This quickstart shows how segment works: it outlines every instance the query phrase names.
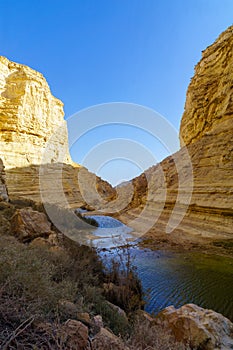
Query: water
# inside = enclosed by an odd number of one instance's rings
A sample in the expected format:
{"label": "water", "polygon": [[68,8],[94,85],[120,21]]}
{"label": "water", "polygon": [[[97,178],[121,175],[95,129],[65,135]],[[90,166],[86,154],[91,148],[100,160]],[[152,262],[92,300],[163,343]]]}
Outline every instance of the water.
{"label": "water", "polygon": [[187,303],[194,303],[202,307],[212,309],[221,313],[233,321],[233,299],[232,295],[233,287],[233,259],[219,256],[212,256],[202,253],[195,253],[189,252],[182,253],[142,250],[131,247],[131,251],[134,257],[134,263],[137,267],[139,278],[141,279],[144,291],[150,291],[145,310],[151,313],[157,314],[161,310],[169,305],[173,305],[179,307]]}
{"label": "water", "polygon": [[135,240],[135,238],[132,233],[132,229],[121,222],[120,221],[109,216],[94,215],[92,216],[84,216],[87,218],[92,218],[98,223],[98,227],[94,227],[90,230],[91,238],[87,243],[92,246],[98,248],[109,248],[119,246]]}
{"label": "water", "polygon": [[[134,258],[133,262],[137,269],[140,280],[141,279],[144,292],[148,295],[146,302],[145,311],[156,314],[161,310],[170,305],[179,307],[187,303],[194,303],[202,307],[212,309],[219,312],[233,321],[233,299],[232,295],[233,287],[233,259],[219,256],[213,256],[202,253],[190,252],[179,253],[175,252],[159,251],[152,251],[148,249],[141,249],[131,246],[130,251]],[[131,229],[119,221],[107,216],[92,216],[98,222],[100,226],[92,231],[92,241],[93,245],[99,248],[108,248],[119,245],[126,241],[134,238]],[[116,255],[113,249],[104,253],[110,258]]]}

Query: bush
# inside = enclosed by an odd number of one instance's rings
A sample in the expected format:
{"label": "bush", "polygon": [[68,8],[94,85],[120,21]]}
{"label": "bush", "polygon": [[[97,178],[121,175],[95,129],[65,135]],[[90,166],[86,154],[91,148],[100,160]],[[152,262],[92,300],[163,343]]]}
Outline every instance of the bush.
{"label": "bush", "polygon": [[[4,237],[0,237],[0,248],[1,252],[0,259],[0,276],[1,296],[0,316],[6,318],[8,315],[12,322],[17,321],[21,321],[33,314],[43,317],[52,317],[56,313],[58,301],[62,299],[74,300],[76,291],[76,284],[68,276],[62,275],[62,271],[58,272],[59,267],[55,263],[54,258],[54,254],[44,249],[32,248],[19,243],[14,238]],[[62,254],[59,254],[59,258],[62,258]],[[14,313],[11,308],[16,309]],[[56,277],[60,274],[59,279]]]}
{"label": "bush", "polygon": [[147,349],[154,350],[191,350],[191,348],[187,345],[182,344],[175,341],[174,337],[170,334],[166,333],[161,326],[153,325],[146,325],[145,323],[135,322],[132,333],[130,337],[127,341],[127,344],[130,350],[143,350]]}
{"label": "bush", "polygon": [[105,295],[108,300],[114,304],[118,305],[120,307],[128,313],[130,313],[138,309],[143,308],[144,304],[143,299],[143,295],[141,282],[137,274],[136,268],[133,262],[133,257],[131,254],[129,245],[125,245],[125,246],[115,249],[116,254],[114,258],[106,262],[105,280],[109,288],[107,287],[105,290]]}

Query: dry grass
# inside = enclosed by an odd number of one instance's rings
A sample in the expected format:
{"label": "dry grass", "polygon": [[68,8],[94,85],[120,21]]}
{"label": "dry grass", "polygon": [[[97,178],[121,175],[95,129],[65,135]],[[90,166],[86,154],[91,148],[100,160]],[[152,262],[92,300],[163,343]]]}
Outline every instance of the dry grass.
{"label": "dry grass", "polygon": [[188,345],[184,345],[175,341],[174,337],[170,334],[165,333],[163,329],[159,326],[153,325],[154,326],[147,325],[143,323],[143,324],[139,322],[134,325],[133,331],[130,338],[128,339],[127,344],[130,350],[192,350]]}

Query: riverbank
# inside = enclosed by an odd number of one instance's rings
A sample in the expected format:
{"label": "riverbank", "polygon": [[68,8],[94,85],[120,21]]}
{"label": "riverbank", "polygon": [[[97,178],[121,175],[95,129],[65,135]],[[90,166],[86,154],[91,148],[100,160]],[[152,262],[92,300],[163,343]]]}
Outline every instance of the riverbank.
{"label": "riverbank", "polygon": [[141,238],[138,244],[140,248],[148,248],[152,250],[164,250],[176,252],[188,252],[186,251],[198,252],[208,254],[214,254],[219,256],[223,256],[233,258],[233,239],[216,239],[197,236],[192,235],[188,236],[188,235],[183,236],[176,233],[166,234],[162,234],[151,231]]}
{"label": "riverbank", "polygon": [[[185,233],[179,229],[175,229],[172,233],[165,233],[165,227],[160,225],[155,225],[155,227],[150,228],[144,235],[138,238],[139,234],[131,229],[131,233],[135,240],[129,240],[131,245],[137,245],[141,248],[147,248],[153,250],[165,250],[175,252],[185,252],[190,251],[208,254],[214,254],[233,258],[233,238],[225,238],[221,235],[216,235],[207,237],[200,234]],[[84,216],[99,217],[103,217],[108,216],[118,220],[130,228],[130,217],[117,214],[112,215],[109,213],[104,213],[94,210],[89,209],[84,214]],[[125,237],[122,237],[122,246],[124,246]],[[118,240],[118,245],[120,244],[120,240]]]}
{"label": "riverbank", "polygon": [[[0,202],[0,248],[1,252],[0,261],[0,347],[5,350],[22,348],[26,350],[31,348],[61,350],[107,349],[120,350],[143,350],[149,346],[153,349],[160,350],[172,348],[187,349],[184,345],[176,340],[174,336],[169,332],[164,336],[161,325],[147,324],[145,317],[149,317],[141,310],[142,302],[139,281],[135,276],[131,265],[122,271],[118,264],[114,263],[111,269],[106,272],[94,249],[86,246],[81,246],[64,235],[55,228],[49,220],[44,211],[42,206],[30,201],[17,200],[13,203],[5,201]],[[66,209],[62,209],[63,215]],[[140,309],[142,313],[138,315]]]}

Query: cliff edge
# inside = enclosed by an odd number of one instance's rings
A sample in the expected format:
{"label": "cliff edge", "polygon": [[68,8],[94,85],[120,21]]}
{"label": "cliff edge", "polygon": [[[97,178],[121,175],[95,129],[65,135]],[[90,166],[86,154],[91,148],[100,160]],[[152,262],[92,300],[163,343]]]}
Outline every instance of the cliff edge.
{"label": "cliff edge", "polygon": [[0,156],[6,168],[23,167],[33,164],[41,164],[43,158],[43,154],[48,140],[53,134],[53,140],[46,155],[48,160],[54,163],[58,162],[69,163],[71,162],[68,149],[67,129],[65,119],[64,121],[63,103],[52,95],[49,87],[43,75],[27,66],[9,61],[7,58],[0,56]]}

